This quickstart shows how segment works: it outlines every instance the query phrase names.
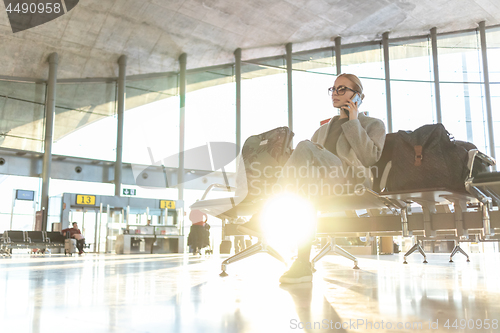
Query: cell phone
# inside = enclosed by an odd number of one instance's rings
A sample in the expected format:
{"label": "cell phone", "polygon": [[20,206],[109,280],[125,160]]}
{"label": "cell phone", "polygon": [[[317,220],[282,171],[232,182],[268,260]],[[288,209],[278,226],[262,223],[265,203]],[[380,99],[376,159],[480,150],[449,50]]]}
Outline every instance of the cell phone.
{"label": "cell phone", "polygon": [[[357,93],[352,97],[351,101],[354,103],[356,103],[357,101],[358,105],[357,103],[358,109],[361,104],[362,104],[362,100],[359,94]],[[342,108],[347,115],[349,118],[349,111],[347,109],[343,108]]]}
{"label": "cell phone", "polygon": [[359,94],[357,93],[356,93],[351,100],[352,100],[353,103],[357,103],[355,102],[359,103],[357,104],[358,108],[362,103],[362,100]]}

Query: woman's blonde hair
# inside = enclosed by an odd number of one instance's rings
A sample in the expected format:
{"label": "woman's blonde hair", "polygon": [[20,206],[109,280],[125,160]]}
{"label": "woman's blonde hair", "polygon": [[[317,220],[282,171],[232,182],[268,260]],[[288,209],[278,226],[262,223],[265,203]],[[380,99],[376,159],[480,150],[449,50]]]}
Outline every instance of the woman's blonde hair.
{"label": "woman's blonde hair", "polygon": [[345,77],[351,81],[355,86],[355,90],[359,92],[360,94],[361,99],[363,100],[365,96],[363,93],[363,88],[362,84],[360,80],[357,76],[353,74],[344,73],[339,75],[336,77]]}

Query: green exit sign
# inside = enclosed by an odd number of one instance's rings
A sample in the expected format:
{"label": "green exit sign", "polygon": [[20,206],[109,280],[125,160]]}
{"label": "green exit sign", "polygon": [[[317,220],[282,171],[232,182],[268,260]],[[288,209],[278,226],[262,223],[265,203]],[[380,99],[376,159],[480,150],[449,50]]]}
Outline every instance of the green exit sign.
{"label": "green exit sign", "polygon": [[136,194],[136,189],[123,189],[123,195],[128,195],[135,196]]}

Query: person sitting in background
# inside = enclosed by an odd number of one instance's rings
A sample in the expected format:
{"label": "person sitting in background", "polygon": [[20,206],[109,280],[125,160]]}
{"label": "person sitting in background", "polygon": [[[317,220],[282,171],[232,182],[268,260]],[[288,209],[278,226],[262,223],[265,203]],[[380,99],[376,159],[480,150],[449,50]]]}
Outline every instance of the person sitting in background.
{"label": "person sitting in background", "polygon": [[73,227],[71,228],[64,229],[60,232],[62,232],[64,236],[66,236],[68,232],[70,237],[71,238],[76,239],[77,243],[77,247],[79,251],[79,255],[80,255],[84,252],[83,248],[85,244],[85,239],[81,232],[78,228],[77,222],[72,222]]}

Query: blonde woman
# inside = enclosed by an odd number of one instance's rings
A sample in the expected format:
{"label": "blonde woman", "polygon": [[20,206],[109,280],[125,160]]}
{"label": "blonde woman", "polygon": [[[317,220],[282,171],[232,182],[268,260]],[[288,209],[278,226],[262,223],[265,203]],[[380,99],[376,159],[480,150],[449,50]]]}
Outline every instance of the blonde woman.
{"label": "blonde woman", "polygon": [[[283,191],[293,192],[311,199],[317,196],[345,194],[356,190],[356,186],[371,188],[371,173],[370,166],[374,165],[380,158],[384,144],[386,132],[384,123],[378,119],[369,117],[359,112],[359,106],[364,98],[363,87],[361,82],[357,76],[352,74],[342,74],[337,77],[333,86],[328,89],[332,99],[333,107],[339,110],[339,114],[333,116],[327,124],[323,124],[314,134],[311,140],[300,141],[282,170],[282,174],[277,183],[277,188]],[[311,237],[305,244],[299,247],[298,257],[289,270],[280,279],[280,283],[299,283],[312,281],[312,273],[310,261]],[[261,233],[260,214],[256,214],[250,221],[238,227],[239,230],[258,237]]]}

